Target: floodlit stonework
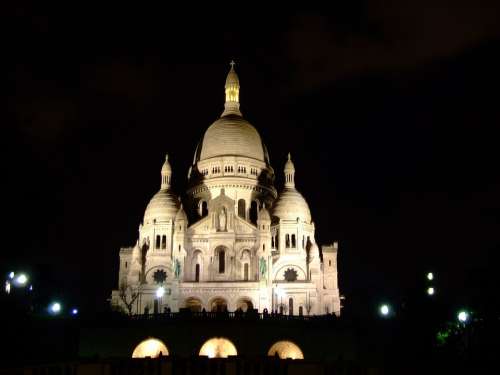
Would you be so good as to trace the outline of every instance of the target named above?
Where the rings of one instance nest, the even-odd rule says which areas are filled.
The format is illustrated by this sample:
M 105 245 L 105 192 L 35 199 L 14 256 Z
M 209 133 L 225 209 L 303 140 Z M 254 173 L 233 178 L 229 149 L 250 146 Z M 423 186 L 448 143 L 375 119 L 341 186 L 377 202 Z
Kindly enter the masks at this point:
M 340 314 L 340 302 L 337 281 L 337 243 L 319 248 L 315 239 L 315 227 L 308 204 L 295 186 L 295 168 L 289 154 L 284 166 L 284 187 L 279 194 L 273 185 L 275 177 L 268 152 L 257 131 L 242 115 L 239 108 L 239 80 L 232 64 L 226 80 L 225 89 L 226 99 L 224 112 L 206 131 L 195 152 L 193 161 L 188 173 L 188 188 L 182 201 L 171 189 L 172 170 L 167 156 L 162 168 L 160 189 L 147 205 L 135 247 L 121 248 L 118 288 L 112 292 L 112 304 L 132 314 L 138 314 L 178 310 L 185 307 L 195 311 L 216 311 L 254 308 L 261 312 L 279 311 L 294 315 L 316 315 L 328 313 Z

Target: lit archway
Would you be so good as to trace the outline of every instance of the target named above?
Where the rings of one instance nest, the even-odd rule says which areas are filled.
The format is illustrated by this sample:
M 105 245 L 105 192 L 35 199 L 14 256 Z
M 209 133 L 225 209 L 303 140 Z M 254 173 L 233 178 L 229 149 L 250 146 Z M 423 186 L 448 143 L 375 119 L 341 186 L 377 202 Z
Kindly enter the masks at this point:
M 169 352 L 165 344 L 161 340 L 154 338 L 150 338 L 143 341 L 136 346 L 132 354 L 132 358 L 143 358 L 148 357 L 155 358 L 160 356 L 160 354 L 163 356 L 168 356 Z
M 191 298 L 187 298 L 185 302 L 185 307 L 189 309 L 190 311 L 195 312 L 200 312 L 202 309 L 202 303 L 199 299 L 194 297 L 189 297 Z
M 215 337 L 206 341 L 202 346 L 199 353 L 200 356 L 207 356 L 210 358 L 226 358 L 229 356 L 237 356 L 237 351 L 235 346 L 229 339 L 222 337 Z
M 227 302 L 224 298 L 218 297 L 212 300 L 210 304 L 211 310 L 213 312 L 223 312 L 227 311 Z
M 295 359 L 304 359 L 303 353 L 299 347 L 294 343 L 290 341 L 279 341 L 272 345 L 268 352 L 268 356 L 273 356 L 278 355 L 280 359 L 288 359 L 286 358 Z
M 246 297 L 242 297 L 244 298 L 240 298 L 237 302 L 237 309 L 241 309 L 242 311 L 246 312 L 253 309 L 253 305 L 252 301 L 248 298 Z

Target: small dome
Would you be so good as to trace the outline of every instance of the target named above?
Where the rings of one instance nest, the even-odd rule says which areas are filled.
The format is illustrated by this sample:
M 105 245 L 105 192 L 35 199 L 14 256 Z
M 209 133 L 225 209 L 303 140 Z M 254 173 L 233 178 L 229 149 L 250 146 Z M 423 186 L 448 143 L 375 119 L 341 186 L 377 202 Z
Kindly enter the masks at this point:
M 183 208 L 182 203 L 181 206 L 177 213 L 175 217 L 175 221 L 177 222 L 183 220 L 187 222 L 187 215 Z
M 231 114 L 223 117 L 214 122 L 206 131 L 201 146 L 199 161 L 213 157 L 230 155 L 233 156 L 241 156 L 256 159 L 262 161 L 266 161 L 264 149 L 260 136 L 256 129 L 247 121 L 241 116 Z
M 160 189 L 152 198 L 146 208 L 144 218 L 144 224 L 152 224 L 156 219 L 156 222 L 162 222 L 172 220 L 175 218 L 179 210 L 179 203 L 177 198 L 170 190 L 166 189 Z
M 294 188 L 285 187 L 283 191 L 279 195 L 273 206 L 273 216 L 277 217 L 282 220 L 297 220 L 297 218 L 308 223 L 311 223 L 311 215 L 309 207 L 303 196 Z
M 266 220 L 270 221 L 271 219 L 268 209 L 264 206 L 259 212 L 259 220 Z

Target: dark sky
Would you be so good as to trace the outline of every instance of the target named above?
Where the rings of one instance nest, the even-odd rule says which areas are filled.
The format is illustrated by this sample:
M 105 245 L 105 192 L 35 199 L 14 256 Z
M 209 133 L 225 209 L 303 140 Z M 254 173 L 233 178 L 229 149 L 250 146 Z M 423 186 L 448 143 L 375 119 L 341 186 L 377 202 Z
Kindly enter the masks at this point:
M 49 278 L 59 293 L 75 295 L 85 307 L 103 305 L 116 283 L 119 247 L 135 243 L 139 223 L 150 198 L 158 190 L 164 153 L 169 153 L 174 172 L 173 190 L 182 194 L 197 141 L 223 110 L 223 87 L 230 60 L 234 58 L 240 79 L 242 113 L 258 129 L 269 150 L 280 188 L 283 164 L 289 150 L 295 160 L 297 186 L 309 202 L 320 243 L 340 242 L 339 273 L 341 290 L 351 301 L 364 296 L 396 294 L 414 285 L 425 270 L 437 269 L 447 294 L 457 297 L 498 285 L 497 265 L 500 248 L 499 105 L 500 67 L 500 4 L 496 1 L 434 1 L 427 7 L 421 1 L 383 2 L 351 1 L 348 5 L 334 6 L 329 12 L 279 15 L 253 10 L 179 12 L 172 9 L 133 8 L 55 8 L 26 6 L 7 10 L 8 41 L 2 47 L 7 70 L 7 112 L 3 116 L 2 178 L 3 236 L 2 267 L 33 267 Z

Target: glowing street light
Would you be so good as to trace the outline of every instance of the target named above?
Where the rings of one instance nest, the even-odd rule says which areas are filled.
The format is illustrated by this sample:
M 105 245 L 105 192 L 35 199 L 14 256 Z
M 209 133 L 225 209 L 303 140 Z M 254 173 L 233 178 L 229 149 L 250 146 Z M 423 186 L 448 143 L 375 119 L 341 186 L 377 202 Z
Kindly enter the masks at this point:
M 466 323 L 468 321 L 469 317 L 469 313 L 467 311 L 463 310 L 461 310 L 457 315 L 458 320 L 463 323 Z
M 61 311 L 62 307 L 60 303 L 58 302 L 53 302 L 49 307 L 49 311 L 53 314 L 59 314 Z
M 435 294 L 435 288 L 433 287 L 429 287 L 427 290 L 427 294 L 431 296 Z
M 434 276 L 432 272 L 428 272 L 430 273 L 427 273 L 427 278 L 430 282 L 431 281 L 434 279 Z
M 78 310 L 77 308 L 73 308 L 71 311 L 71 314 L 75 316 L 78 314 Z
M 156 297 L 159 298 L 163 297 L 163 296 L 165 293 L 165 289 L 163 287 L 159 287 L 156 291 Z
M 14 278 L 15 274 L 13 271 L 9 273 L 9 278 L 12 279 Z
M 28 281 L 28 277 L 23 273 L 19 275 L 18 275 L 15 280 L 15 283 L 20 286 L 24 286 L 27 282 Z
M 387 317 L 389 315 L 390 311 L 390 306 L 386 304 L 382 304 L 379 309 L 380 314 L 385 317 Z

